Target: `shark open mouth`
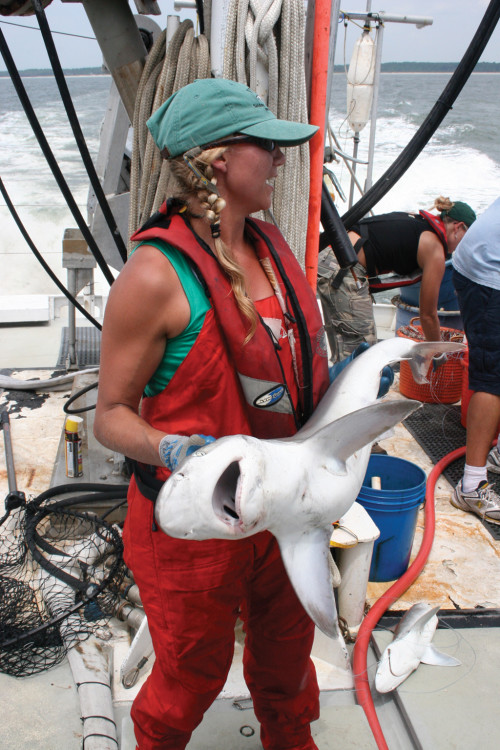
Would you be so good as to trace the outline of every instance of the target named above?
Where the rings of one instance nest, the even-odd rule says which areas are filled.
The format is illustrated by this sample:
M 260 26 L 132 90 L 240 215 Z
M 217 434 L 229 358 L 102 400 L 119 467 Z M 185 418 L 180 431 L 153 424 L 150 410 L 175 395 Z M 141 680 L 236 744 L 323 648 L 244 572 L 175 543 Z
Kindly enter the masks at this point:
M 241 475 L 239 461 L 232 461 L 221 475 L 214 488 L 212 502 L 214 511 L 218 518 L 225 523 L 232 526 L 239 524 L 241 521 L 236 504 L 236 499 Z

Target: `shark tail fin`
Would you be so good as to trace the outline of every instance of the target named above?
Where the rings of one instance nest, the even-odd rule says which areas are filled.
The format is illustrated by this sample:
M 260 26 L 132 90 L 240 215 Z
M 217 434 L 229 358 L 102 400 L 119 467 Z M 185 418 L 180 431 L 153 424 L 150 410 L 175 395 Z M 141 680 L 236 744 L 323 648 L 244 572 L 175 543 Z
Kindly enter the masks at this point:
M 415 382 L 422 384 L 429 382 L 428 375 L 429 369 L 432 363 L 433 357 L 443 354 L 451 354 L 464 351 L 466 347 L 463 344 L 455 342 L 423 342 L 415 345 L 408 360 Z

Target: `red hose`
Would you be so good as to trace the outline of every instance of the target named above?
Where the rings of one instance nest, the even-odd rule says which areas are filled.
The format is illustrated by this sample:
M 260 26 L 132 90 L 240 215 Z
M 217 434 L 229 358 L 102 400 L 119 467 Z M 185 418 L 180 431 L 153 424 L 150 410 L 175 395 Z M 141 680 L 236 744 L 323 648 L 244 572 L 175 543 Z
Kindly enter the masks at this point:
M 399 580 L 394 583 L 375 603 L 362 622 L 357 637 L 353 654 L 353 666 L 356 694 L 359 705 L 363 708 L 379 750 L 389 750 L 377 716 L 369 685 L 367 670 L 367 655 L 371 634 L 382 615 L 409 587 L 417 578 L 424 566 L 430 553 L 435 533 L 435 516 L 434 491 L 437 480 L 445 468 L 451 463 L 465 454 L 466 450 L 465 446 L 451 452 L 444 457 L 434 466 L 427 479 L 424 512 L 424 531 L 421 545 L 416 558 Z

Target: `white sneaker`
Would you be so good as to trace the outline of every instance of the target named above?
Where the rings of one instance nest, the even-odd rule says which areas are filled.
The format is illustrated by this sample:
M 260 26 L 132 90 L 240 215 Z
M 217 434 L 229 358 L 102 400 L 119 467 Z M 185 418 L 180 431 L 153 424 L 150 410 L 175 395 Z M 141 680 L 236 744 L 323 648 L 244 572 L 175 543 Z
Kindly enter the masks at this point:
M 495 492 L 491 488 L 487 482 L 483 480 L 473 492 L 464 493 L 462 489 L 462 479 L 455 488 L 454 492 L 450 501 L 455 507 L 465 511 L 474 513 L 484 520 L 500 524 L 500 496 Z
M 496 447 L 491 449 L 488 455 L 486 464 L 487 470 L 496 473 L 500 473 L 500 455 Z

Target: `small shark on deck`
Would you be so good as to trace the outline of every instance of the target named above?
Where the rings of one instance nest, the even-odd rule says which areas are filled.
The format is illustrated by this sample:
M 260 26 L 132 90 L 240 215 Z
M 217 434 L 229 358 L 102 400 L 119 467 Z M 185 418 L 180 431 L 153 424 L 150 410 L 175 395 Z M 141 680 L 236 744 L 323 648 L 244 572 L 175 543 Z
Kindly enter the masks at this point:
M 434 355 L 463 351 L 464 345 L 449 342 L 418 343 L 400 336 L 376 344 L 352 360 L 332 383 L 309 420 L 293 437 L 265 440 L 243 435 L 223 437 L 193 453 L 167 480 L 160 491 L 155 507 L 156 520 L 160 528 L 170 536 L 189 540 L 222 539 L 240 539 L 268 529 L 277 539 L 287 573 L 303 606 L 320 630 L 332 637 L 338 637 L 338 625 L 329 562 L 332 525 L 355 503 L 366 472 L 372 442 L 420 406 L 419 402 L 407 400 L 377 400 L 381 371 L 386 364 L 406 359 L 417 382 L 427 382 L 427 374 Z
M 387 693 L 399 686 L 422 663 L 441 666 L 457 666 L 462 663 L 457 659 L 439 651 L 431 644 L 438 622 L 437 613 L 441 607 L 432 607 L 425 603 L 420 602 L 413 605 L 404 615 L 396 628 L 393 641 L 386 647 L 380 659 L 375 678 L 375 687 L 379 693 Z

